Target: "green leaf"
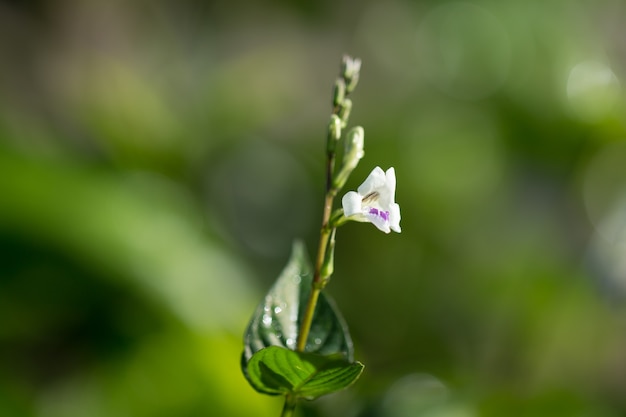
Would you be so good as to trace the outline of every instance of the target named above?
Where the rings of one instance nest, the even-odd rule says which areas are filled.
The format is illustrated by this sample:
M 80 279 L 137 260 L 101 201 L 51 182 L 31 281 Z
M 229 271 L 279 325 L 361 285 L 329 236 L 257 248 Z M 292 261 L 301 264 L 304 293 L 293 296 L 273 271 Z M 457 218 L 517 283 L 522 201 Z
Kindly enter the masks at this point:
M 339 355 L 325 356 L 313 353 L 298 352 L 276 346 L 272 346 L 256 352 L 249 362 L 247 368 L 250 383 L 256 390 L 268 394 L 291 394 L 299 398 L 314 399 L 320 396 L 346 388 L 358 379 L 364 367 L 360 362 L 350 362 Z
M 244 335 L 244 352 L 242 356 L 242 369 L 247 378 L 247 363 L 255 352 L 270 346 L 278 346 L 293 350 L 296 345 L 299 326 L 311 290 L 312 268 L 303 244 L 297 241 L 293 247 L 291 258 L 279 277 L 255 311 Z M 323 293 L 319 297 L 305 351 L 326 355 L 339 354 L 349 361 L 353 362 L 353 346 L 346 323 L 331 299 Z

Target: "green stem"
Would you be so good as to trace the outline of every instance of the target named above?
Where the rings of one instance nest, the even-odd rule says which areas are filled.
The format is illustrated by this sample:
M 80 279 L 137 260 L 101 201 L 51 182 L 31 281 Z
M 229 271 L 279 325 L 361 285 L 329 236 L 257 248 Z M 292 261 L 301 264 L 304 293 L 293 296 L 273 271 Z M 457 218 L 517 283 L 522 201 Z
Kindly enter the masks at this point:
M 311 292 L 305 308 L 304 315 L 300 324 L 296 348 L 297 351 L 304 351 L 310 330 L 319 295 L 324 286 L 324 282 L 321 273 L 327 251 L 327 247 L 331 231 L 329 227 L 332 212 L 333 202 L 338 190 L 333 187 L 333 175 L 335 159 L 335 152 L 331 150 L 327 151 L 326 172 L 326 192 L 325 196 L 320 237 L 313 278 Z
M 321 274 L 322 267 L 326 255 L 326 251 L 331 231 L 328 226 L 332 209 L 332 205 L 335 194 L 329 191 L 326 195 L 324 209 L 322 225 L 318 250 L 315 265 L 314 275 L 312 285 L 311 292 L 308 299 L 300 326 L 296 348 L 297 351 L 304 351 L 310 330 L 318 298 L 323 286 L 323 282 Z
M 349 93 L 335 91 L 333 115 L 338 116 L 333 119 L 331 115 L 331 123 L 329 127 L 326 155 L 326 189 L 319 243 L 311 290 L 299 328 L 296 347 L 296 351 L 304 352 L 306 346 L 319 296 L 332 272 L 332 259 L 334 248 L 334 238 L 336 228 L 343 218 L 343 209 L 332 213 L 334 199 L 339 190 L 340 186 L 333 185 L 336 141 L 341 137 L 341 128 L 345 127 L 351 107 L 351 102 L 347 97 Z M 287 393 L 281 417 L 292 417 L 296 407 L 297 397 Z M 344 85 L 347 80 L 346 70 L 342 67 L 342 76 L 344 80 L 340 80 L 338 86 Z M 358 68 L 356 74 L 350 73 L 351 91 L 357 83 L 352 81 L 353 76 L 358 78 Z M 338 128 L 336 123 L 337 117 L 341 117 L 341 124 Z M 331 266 L 324 268 L 325 262 L 329 262 Z M 344 64 L 348 58 L 344 57 Z
M 281 417 L 291 417 L 293 414 L 296 407 L 296 397 L 291 395 L 286 395 L 285 400 L 284 406 L 281 415 Z
M 322 269 L 327 255 L 327 249 L 330 238 L 336 225 L 331 224 L 331 218 L 333 203 L 335 197 L 339 190 L 333 183 L 335 159 L 335 142 L 331 146 L 327 144 L 326 179 L 326 189 L 319 245 L 316 259 L 311 291 L 307 302 L 302 320 L 300 324 L 296 347 L 296 351 L 304 351 L 305 349 L 313 319 L 314 314 L 319 296 L 327 281 L 328 277 L 322 275 Z M 350 93 L 346 93 L 341 104 L 334 105 L 333 114 L 341 117 L 341 112 L 345 111 L 345 106 L 351 106 L 351 102 L 347 97 Z M 342 69 L 342 76 L 345 83 L 346 79 L 345 69 Z M 347 123 L 347 116 L 342 119 L 342 124 Z M 351 78 L 359 75 L 357 74 L 351 74 Z M 332 220 L 337 221 L 334 217 Z

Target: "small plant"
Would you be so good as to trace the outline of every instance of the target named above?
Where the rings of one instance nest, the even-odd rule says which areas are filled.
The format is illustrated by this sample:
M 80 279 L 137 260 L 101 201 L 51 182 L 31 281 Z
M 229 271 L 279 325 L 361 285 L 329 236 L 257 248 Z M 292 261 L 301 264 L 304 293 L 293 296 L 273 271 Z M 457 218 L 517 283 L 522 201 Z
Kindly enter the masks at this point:
M 281 417 L 292 416 L 299 398 L 309 400 L 346 388 L 357 380 L 363 371 L 364 365 L 354 360 L 352 342 L 347 325 L 332 299 L 323 292 L 333 273 L 336 229 L 348 221 L 369 222 L 385 233 L 400 232 L 400 209 L 395 200 L 396 181 L 394 167 L 384 171 L 379 167 L 374 168 L 357 190 L 346 193 L 342 198 L 341 207 L 333 210 L 335 199 L 364 154 L 364 129 L 359 126 L 351 128 L 345 136 L 341 134 L 347 126 L 352 103 L 349 97 L 358 83 L 361 64 L 361 60 L 343 56 L 340 74 L 334 85 L 333 109 L 328 130 L 326 150 L 326 188 L 318 252 L 312 267 L 302 243 L 295 243 L 287 265 L 254 313 L 245 332 L 241 367 L 245 376 L 254 389 L 265 394 L 286 396 Z M 340 163 L 336 169 L 337 145 L 342 140 L 344 145 Z

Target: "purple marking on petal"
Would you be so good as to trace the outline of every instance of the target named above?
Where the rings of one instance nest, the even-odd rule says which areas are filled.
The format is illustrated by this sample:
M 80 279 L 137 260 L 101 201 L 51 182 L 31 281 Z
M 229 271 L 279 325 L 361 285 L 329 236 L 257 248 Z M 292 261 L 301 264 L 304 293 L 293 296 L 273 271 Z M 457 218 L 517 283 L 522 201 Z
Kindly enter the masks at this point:
M 389 222 L 389 218 L 390 214 L 389 211 L 378 210 L 377 208 L 371 207 L 368 212 L 369 213 L 381 218 L 387 223 Z

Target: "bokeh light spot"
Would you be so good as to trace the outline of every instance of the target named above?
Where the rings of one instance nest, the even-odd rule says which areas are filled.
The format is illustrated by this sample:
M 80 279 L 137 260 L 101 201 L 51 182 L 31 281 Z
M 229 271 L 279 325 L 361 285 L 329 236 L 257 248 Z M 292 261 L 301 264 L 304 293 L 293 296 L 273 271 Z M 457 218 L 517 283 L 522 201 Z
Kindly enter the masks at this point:
M 420 373 L 414 373 L 405 376 L 395 382 L 386 393 L 381 406 L 382 414 L 387 417 L 411 417 L 415 416 L 434 417 L 473 417 L 476 413 L 466 405 L 459 403 L 453 399 L 448 387 L 441 381 L 432 375 Z
M 585 121 L 592 122 L 600 120 L 608 115 L 615 106 L 619 99 L 620 95 L 620 84 L 618 79 L 612 70 L 604 63 L 597 61 L 585 61 L 577 64 L 570 70 L 567 82 L 566 91 L 568 100 L 572 111 L 577 116 Z

